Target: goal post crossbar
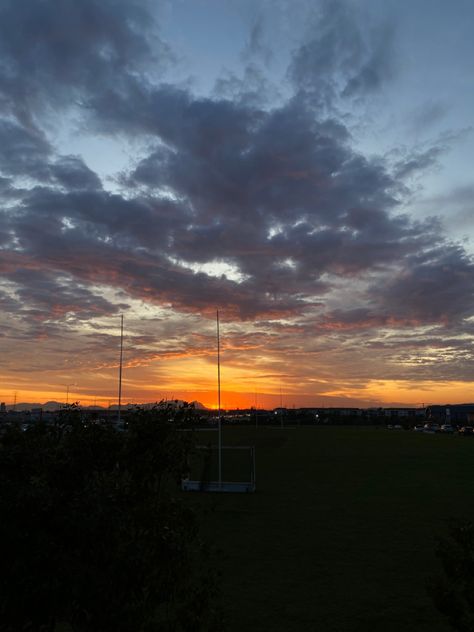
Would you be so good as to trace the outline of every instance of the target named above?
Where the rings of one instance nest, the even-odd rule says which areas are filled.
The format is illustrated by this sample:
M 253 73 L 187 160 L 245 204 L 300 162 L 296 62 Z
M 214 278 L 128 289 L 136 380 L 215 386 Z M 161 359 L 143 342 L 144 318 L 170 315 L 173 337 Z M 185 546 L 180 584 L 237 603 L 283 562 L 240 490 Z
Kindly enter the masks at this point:
M 218 451 L 218 446 L 197 445 L 196 450 L 205 456 L 197 463 L 198 467 L 190 468 L 189 476 L 182 479 L 181 487 L 183 491 L 220 492 L 254 492 L 256 488 L 255 463 L 255 446 L 221 446 L 221 450 L 228 455 L 232 452 L 241 455 L 238 459 L 231 460 L 223 454 L 222 461 L 222 470 L 224 474 L 222 478 L 214 478 L 212 470 L 216 468 L 216 464 L 212 459 Z M 248 459 L 243 455 L 248 452 Z

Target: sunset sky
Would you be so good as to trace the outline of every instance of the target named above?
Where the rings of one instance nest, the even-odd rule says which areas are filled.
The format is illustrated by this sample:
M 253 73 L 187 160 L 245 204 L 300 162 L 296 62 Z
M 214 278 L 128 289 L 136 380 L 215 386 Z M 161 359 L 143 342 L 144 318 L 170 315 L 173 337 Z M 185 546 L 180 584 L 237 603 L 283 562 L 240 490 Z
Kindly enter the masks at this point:
M 121 313 L 125 323 L 123 400 L 130 403 L 175 398 L 216 405 L 216 308 L 220 309 L 223 406 L 384 406 L 474 401 L 474 37 L 474 2 L 468 0 L 185 0 L 0 0 L 0 304 L 0 401 L 39 402 L 54 399 L 103 404 L 116 403 Z

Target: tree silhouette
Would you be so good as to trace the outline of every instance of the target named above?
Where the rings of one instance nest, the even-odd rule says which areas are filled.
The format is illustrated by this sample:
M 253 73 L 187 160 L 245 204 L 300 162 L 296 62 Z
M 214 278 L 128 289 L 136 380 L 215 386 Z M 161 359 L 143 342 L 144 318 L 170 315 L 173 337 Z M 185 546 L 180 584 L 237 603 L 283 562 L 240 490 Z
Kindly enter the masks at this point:
M 184 472 L 191 447 L 190 432 L 176 432 L 172 411 L 163 406 L 147 411 L 138 409 L 128 417 L 128 431 L 121 433 L 106 425 L 83 424 L 79 408 L 72 406 L 62 411 L 54 424 L 39 423 L 23 433 L 19 427 L 8 430 L 0 441 L 0 555 L 2 562 L 0 581 L 0 628 L 1 632 L 72 630 L 76 632 L 124 632 L 221 630 L 215 577 L 210 569 L 209 556 L 199 537 L 196 517 L 176 486 Z
M 439 611 L 446 616 L 451 626 L 461 632 L 472 632 L 474 628 L 474 526 L 471 522 L 451 527 L 449 536 L 439 542 L 436 553 L 442 564 L 443 570 L 443 575 L 432 582 L 430 586 L 430 592 Z

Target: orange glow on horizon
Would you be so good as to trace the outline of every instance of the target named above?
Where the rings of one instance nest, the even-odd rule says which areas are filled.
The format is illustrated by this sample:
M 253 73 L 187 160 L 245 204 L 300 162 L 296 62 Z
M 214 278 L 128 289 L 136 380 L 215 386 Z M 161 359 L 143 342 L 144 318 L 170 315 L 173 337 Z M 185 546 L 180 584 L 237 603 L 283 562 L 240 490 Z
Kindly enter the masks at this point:
M 467 403 L 474 401 L 474 382 L 438 383 L 434 382 L 408 383 L 389 381 L 373 381 L 364 388 L 327 389 L 324 393 L 312 394 L 302 391 L 298 393 L 276 392 L 272 389 L 258 393 L 224 389 L 221 394 L 221 410 L 237 408 L 250 408 L 271 409 L 282 405 L 287 408 L 298 407 L 364 407 L 379 406 L 383 407 L 398 406 L 421 407 L 421 405 Z M 79 387 L 70 387 L 68 394 L 65 390 L 36 390 L 26 388 L 0 392 L 0 401 L 11 407 L 16 393 L 16 403 L 35 403 L 42 404 L 52 400 L 65 403 L 67 395 L 69 403 L 78 402 L 82 405 L 89 406 L 96 404 L 105 407 L 117 404 L 117 396 L 112 392 L 110 397 L 103 395 L 94 395 L 93 390 Z M 198 401 L 207 408 L 217 410 L 217 393 L 215 389 L 190 389 L 174 388 L 168 384 L 166 392 L 148 388 L 134 388 L 124 392 L 123 404 L 134 403 L 139 404 L 176 399 L 187 401 Z
M 327 374 L 303 372 L 292 375 L 291 366 L 269 356 L 258 355 L 256 361 L 250 355 L 248 359 L 238 355 L 229 357 L 222 368 L 221 409 L 248 408 L 271 409 L 282 405 L 287 408 L 298 407 L 381 407 L 400 406 L 419 407 L 423 404 L 443 404 L 468 403 L 474 401 L 474 381 L 438 382 L 434 381 L 370 380 L 345 380 L 339 383 L 337 367 L 334 367 L 334 380 Z M 150 361 L 148 365 L 130 365 L 124 369 L 122 402 L 139 404 L 176 399 L 199 402 L 210 409 L 217 409 L 217 376 L 215 358 L 210 355 L 187 356 L 175 354 L 174 357 Z M 118 403 L 118 367 L 83 367 L 66 371 L 46 370 L 41 372 L 0 374 L 2 385 L 0 401 L 12 407 L 16 392 L 16 402 L 44 404 L 48 400 L 78 402 L 83 406 L 99 405 L 107 407 Z

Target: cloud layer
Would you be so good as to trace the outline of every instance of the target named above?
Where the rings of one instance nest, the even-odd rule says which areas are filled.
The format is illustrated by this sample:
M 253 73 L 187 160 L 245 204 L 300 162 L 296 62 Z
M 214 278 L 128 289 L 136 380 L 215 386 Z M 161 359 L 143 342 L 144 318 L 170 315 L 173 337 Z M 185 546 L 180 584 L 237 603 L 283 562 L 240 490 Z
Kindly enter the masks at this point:
M 174 60 L 171 47 L 160 37 L 152 6 L 142 2 L 50 1 L 3 4 L 0 14 L 0 103 L 0 189 L 1 193 L 0 260 L 3 313 L 16 317 L 15 327 L 5 324 L 6 336 L 55 337 L 60 325 L 79 335 L 78 323 L 94 323 L 125 310 L 135 315 L 133 304 L 172 308 L 175 314 L 211 315 L 219 305 L 226 322 L 248 327 L 242 350 L 229 338 L 229 360 L 237 366 L 252 353 L 264 374 L 282 370 L 279 359 L 288 357 L 295 383 L 318 373 L 330 380 L 326 362 L 347 377 L 375 378 L 382 371 L 396 379 L 448 375 L 450 379 L 472 379 L 472 355 L 459 352 L 472 342 L 472 316 L 474 312 L 474 262 L 463 246 L 448 239 L 437 219 L 415 220 L 405 211 L 412 175 L 436 163 L 441 150 L 438 146 L 405 154 L 402 160 L 366 155 L 357 149 L 343 107 L 355 99 L 368 99 L 390 81 L 396 65 L 392 26 L 385 24 L 365 29 L 345 2 L 323 2 L 313 17 L 315 27 L 293 52 L 287 70 L 287 97 L 263 106 L 240 95 L 207 97 L 160 78 L 161 71 Z M 81 158 L 54 142 L 52 131 L 56 116 L 79 127 L 85 135 L 98 134 L 138 146 L 138 157 L 110 183 L 104 182 Z M 440 338 L 457 351 L 448 371 L 433 361 L 414 367 L 413 356 L 440 345 Z M 145 346 L 136 344 L 135 353 L 152 361 L 156 356 L 151 338 Z M 361 369 L 361 349 L 373 354 Z M 399 368 L 394 367 L 394 341 L 399 359 Z

